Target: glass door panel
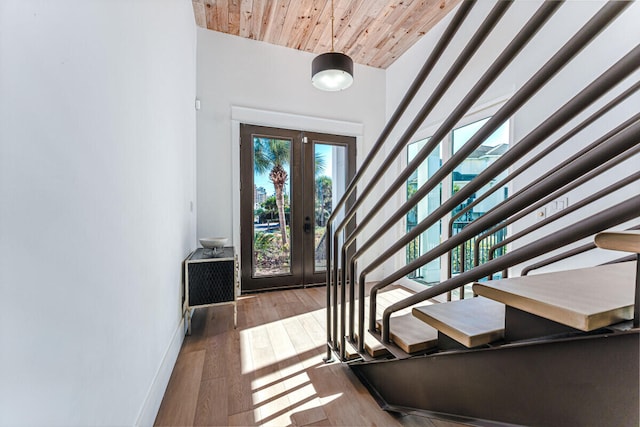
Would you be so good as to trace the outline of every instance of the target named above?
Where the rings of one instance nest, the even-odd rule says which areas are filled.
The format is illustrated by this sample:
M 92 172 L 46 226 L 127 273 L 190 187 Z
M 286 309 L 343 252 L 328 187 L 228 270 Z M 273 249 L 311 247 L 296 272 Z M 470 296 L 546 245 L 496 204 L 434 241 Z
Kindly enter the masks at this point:
M 327 220 L 332 213 L 337 202 L 344 193 L 347 183 L 347 146 L 334 145 L 320 142 L 314 142 L 314 184 L 315 190 L 314 211 L 315 215 L 314 228 L 314 273 L 322 273 L 326 271 L 326 228 Z
M 254 220 L 253 224 L 252 271 L 252 277 L 283 275 L 291 273 L 290 222 L 291 204 L 290 190 L 291 139 L 279 139 L 254 135 L 252 139 L 253 147 L 254 195 L 253 212 Z

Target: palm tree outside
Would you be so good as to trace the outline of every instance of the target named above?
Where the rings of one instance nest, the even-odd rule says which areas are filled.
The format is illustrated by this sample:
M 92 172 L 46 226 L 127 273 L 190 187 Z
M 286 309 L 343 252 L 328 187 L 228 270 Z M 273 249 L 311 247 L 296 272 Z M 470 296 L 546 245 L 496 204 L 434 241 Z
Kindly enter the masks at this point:
M 288 242 L 287 235 L 285 211 L 284 191 L 285 185 L 288 179 L 288 174 L 285 168 L 290 162 L 290 141 L 286 140 L 267 138 L 254 138 L 254 168 L 256 173 L 261 174 L 269 173 L 269 180 L 273 183 L 275 194 L 280 229 L 282 242 L 282 250 L 286 252 L 286 247 Z

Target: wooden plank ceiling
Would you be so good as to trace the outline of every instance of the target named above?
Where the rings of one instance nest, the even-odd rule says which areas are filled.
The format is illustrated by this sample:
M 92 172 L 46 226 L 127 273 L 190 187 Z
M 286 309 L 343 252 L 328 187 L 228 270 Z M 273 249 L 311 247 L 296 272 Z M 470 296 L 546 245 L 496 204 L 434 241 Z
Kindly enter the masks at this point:
M 458 4 L 461 0 L 334 0 L 334 50 L 351 56 L 356 63 L 385 69 L 389 66 Z M 192 0 L 197 25 L 216 31 L 318 54 L 331 51 L 331 0 Z

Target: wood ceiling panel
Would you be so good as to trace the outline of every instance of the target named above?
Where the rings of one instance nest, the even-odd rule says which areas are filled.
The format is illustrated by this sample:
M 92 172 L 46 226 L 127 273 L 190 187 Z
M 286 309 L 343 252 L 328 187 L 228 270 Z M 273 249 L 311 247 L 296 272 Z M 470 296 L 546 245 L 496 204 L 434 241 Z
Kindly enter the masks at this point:
M 351 56 L 356 63 L 385 69 L 389 66 L 457 5 L 462 0 L 334 0 L 334 50 Z M 331 50 L 331 0 L 193 0 L 194 16 L 198 26 L 212 30 L 314 53 L 320 54 Z

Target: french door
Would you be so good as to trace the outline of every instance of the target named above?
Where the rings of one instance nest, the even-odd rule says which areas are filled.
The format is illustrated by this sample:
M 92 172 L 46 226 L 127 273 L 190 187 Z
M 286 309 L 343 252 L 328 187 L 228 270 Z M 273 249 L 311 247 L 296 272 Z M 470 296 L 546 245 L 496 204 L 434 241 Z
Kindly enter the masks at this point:
M 241 280 L 243 292 L 324 283 L 326 279 L 326 240 L 325 231 L 326 221 L 355 171 L 355 138 L 349 137 L 255 126 L 242 124 L 240 134 L 241 216 L 240 220 L 241 242 Z

